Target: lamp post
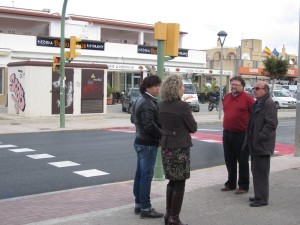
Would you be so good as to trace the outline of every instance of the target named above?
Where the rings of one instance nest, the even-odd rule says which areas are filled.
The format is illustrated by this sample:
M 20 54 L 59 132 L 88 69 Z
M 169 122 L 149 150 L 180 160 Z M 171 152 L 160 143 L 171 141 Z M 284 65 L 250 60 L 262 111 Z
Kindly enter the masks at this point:
M 222 82 L 223 68 L 223 64 L 222 66 L 223 60 L 223 47 L 227 34 L 225 31 L 219 31 L 221 32 L 217 32 L 219 33 L 217 34 L 219 38 L 218 39 L 220 43 L 221 47 L 220 64 L 220 92 L 219 99 L 220 97 L 219 102 L 219 119 L 221 119 L 222 109 L 222 105 L 223 91 Z

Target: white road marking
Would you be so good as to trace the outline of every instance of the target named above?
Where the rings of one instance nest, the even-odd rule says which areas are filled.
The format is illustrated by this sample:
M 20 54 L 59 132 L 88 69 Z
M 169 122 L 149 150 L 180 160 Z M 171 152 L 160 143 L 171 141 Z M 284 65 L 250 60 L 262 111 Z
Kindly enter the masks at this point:
M 14 147 L 18 147 L 14 145 L 9 145 L 11 144 L 7 145 L 0 145 L 0 148 L 5 148 Z
M 26 156 L 31 158 L 34 159 L 40 159 L 51 158 L 55 157 L 55 156 L 48 154 L 36 154 L 32 155 L 26 155 Z
M 197 129 L 197 131 L 215 131 L 218 132 L 223 130 L 210 129 Z
M 222 141 L 214 140 L 200 140 L 200 141 L 212 143 L 218 143 Z
M 71 161 L 61 161 L 59 162 L 51 162 L 47 164 L 49 164 L 60 168 L 65 167 L 75 166 L 82 165 Z
M 35 151 L 35 150 L 27 148 L 21 148 L 17 149 L 10 149 L 8 150 L 16 153 L 26 152 L 30 152 Z
M 96 169 L 92 169 L 90 170 L 89 170 L 76 171 L 72 172 L 82 176 L 86 177 L 90 177 L 99 176 L 106 175 L 110 174 Z

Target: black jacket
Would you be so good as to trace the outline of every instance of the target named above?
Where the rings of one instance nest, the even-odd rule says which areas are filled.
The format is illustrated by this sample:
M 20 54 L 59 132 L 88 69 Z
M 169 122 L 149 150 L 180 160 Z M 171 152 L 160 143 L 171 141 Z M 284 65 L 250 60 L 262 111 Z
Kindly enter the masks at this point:
M 136 135 L 135 142 L 136 144 L 152 146 L 158 146 L 160 141 L 161 136 L 161 132 L 158 117 L 158 104 L 156 99 L 145 93 L 138 98 L 134 103 L 132 107 L 131 122 L 135 124 L 136 130 Z
M 197 130 L 197 123 L 194 118 L 191 111 L 188 103 L 180 100 L 170 102 L 164 101 L 160 102 L 159 107 L 159 118 L 162 128 L 162 133 L 163 135 L 161 141 L 161 148 L 168 148 L 172 149 L 177 148 L 187 148 L 192 146 L 191 136 L 190 133 L 195 133 Z
M 248 131 L 244 141 L 243 150 L 247 150 L 248 149 L 251 156 L 256 155 L 272 155 L 274 152 L 276 137 L 276 131 L 278 123 L 277 112 L 277 107 L 268 93 L 260 102 L 256 107 L 255 111 L 251 110 L 251 113 L 248 124 Z

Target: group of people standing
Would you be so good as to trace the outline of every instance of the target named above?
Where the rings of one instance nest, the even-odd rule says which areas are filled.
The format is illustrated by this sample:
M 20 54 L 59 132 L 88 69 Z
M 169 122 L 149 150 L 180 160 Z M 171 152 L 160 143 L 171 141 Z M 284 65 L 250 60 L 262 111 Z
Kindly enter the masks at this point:
M 270 89 L 268 83 L 261 81 L 256 83 L 253 89 L 255 101 L 250 95 L 243 91 L 245 86 L 245 82 L 240 76 L 230 79 L 231 93 L 224 96 L 223 105 L 224 110 L 223 129 L 223 139 L 224 155 L 226 166 L 228 173 L 228 179 L 221 191 L 227 191 L 236 190 L 234 193 L 239 194 L 247 193 L 249 189 L 250 178 L 249 167 L 249 154 L 251 159 L 251 170 L 253 178 L 254 197 L 249 197 L 250 207 L 258 207 L 268 205 L 269 199 L 269 183 L 270 161 L 271 156 L 274 152 L 277 126 L 278 125 L 277 108 L 270 95 Z M 237 170 L 237 163 L 239 166 Z M 237 172 L 239 173 L 237 178 Z
M 159 218 L 164 217 L 165 225 L 183 225 L 179 218 L 184 196 L 186 179 L 190 178 L 190 150 L 192 146 L 191 133 L 197 132 L 197 123 L 193 116 L 188 103 L 181 100 L 184 90 L 184 86 L 180 75 L 167 75 L 162 82 L 158 76 L 151 75 L 143 79 L 140 89 L 141 95 L 133 104 L 131 116 L 131 122 L 135 124 L 136 134 L 134 146 L 137 156 L 137 167 L 134 179 L 133 191 L 135 198 L 135 205 L 134 212 L 142 218 Z M 231 93 L 224 96 L 224 119 L 223 124 L 224 128 L 223 137 L 224 154 L 226 166 L 228 171 L 228 179 L 221 191 L 236 190 L 236 194 L 248 193 L 249 187 L 249 153 L 251 157 L 251 168 L 253 176 L 254 197 L 250 199 L 250 206 L 262 206 L 268 204 L 269 187 L 268 185 L 270 165 L 270 157 L 274 151 L 277 122 L 277 109 L 269 94 L 269 86 L 263 82 L 258 82 L 254 89 L 256 101 L 249 95 L 243 91 L 246 82 L 240 77 L 235 77 L 230 80 L 231 88 Z M 156 158 L 159 146 L 161 146 L 161 152 L 165 178 L 169 180 L 166 189 L 166 210 L 165 214 L 157 212 L 152 206 L 150 198 L 151 186 Z M 239 175 L 237 180 L 237 162 L 239 166 Z M 157 97 L 160 95 L 161 100 L 158 104 Z

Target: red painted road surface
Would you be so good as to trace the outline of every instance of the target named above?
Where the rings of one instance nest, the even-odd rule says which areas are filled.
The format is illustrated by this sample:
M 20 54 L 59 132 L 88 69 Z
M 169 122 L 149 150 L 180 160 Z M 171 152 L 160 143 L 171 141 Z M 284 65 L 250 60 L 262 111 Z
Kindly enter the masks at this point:
M 206 133 L 201 132 L 197 132 L 191 135 L 194 140 L 202 141 L 207 142 L 213 143 L 222 144 L 222 135 L 218 134 Z M 292 145 L 277 143 L 276 144 L 274 154 L 279 155 L 293 155 L 294 153 L 294 146 Z M 136 132 L 134 128 L 119 127 L 121 128 L 111 128 L 106 130 L 115 131 L 132 133 Z

